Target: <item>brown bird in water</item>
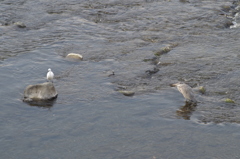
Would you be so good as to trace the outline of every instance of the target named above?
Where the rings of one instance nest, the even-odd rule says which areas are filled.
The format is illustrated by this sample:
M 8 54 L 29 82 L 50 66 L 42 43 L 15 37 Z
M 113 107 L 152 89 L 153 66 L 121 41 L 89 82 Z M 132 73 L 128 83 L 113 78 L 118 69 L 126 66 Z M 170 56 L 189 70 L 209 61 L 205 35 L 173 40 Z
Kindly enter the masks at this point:
M 171 85 L 176 87 L 178 87 L 176 88 L 180 91 L 178 92 L 181 92 L 183 96 L 186 100 L 188 102 L 197 103 L 197 101 L 194 96 L 194 94 L 192 88 L 188 85 L 184 83 L 179 83 L 181 82 L 174 84 Z

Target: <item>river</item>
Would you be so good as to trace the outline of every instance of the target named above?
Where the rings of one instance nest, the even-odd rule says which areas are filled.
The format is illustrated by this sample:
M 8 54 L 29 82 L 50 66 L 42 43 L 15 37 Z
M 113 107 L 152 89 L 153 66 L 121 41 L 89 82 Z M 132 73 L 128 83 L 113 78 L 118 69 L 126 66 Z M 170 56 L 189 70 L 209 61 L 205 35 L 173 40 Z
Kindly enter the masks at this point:
M 36 1 L 20 0 L 16 2 L 11 0 L 0 0 L 0 82 L 1 87 L 0 128 L 0 150 L 1 158 L 50 159 L 78 158 L 85 159 L 168 159 L 183 158 L 210 159 L 240 158 L 239 143 L 240 106 L 239 91 L 240 64 L 239 47 L 240 40 L 239 19 L 239 1 L 229 0 L 84 0 L 46 0 Z M 49 67 L 55 74 L 54 84 L 58 93 L 58 98 L 54 103 L 43 105 L 30 105 L 22 101 L 24 89 L 29 85 L 46 82 L 46 74 Z M 207 91 L 203 94 L 196 92 L 196 97 L 199 102 L 196 107 L 186 107 L 184 99 L 178 90 L 169 85 L 180 81 L 184 82 L 192 87 L 203 86 Z M 80 53 L 83 57 L 83 61 L 73 61 L 65 58 L 67 53 Z M 132 96 L 124 96 L 119 90 L 132 91 L 136 93 Z M 224 102 L 227 98 L 232 99 L 234 103 Z M 113 70 L 114 76 L 110 74 Z

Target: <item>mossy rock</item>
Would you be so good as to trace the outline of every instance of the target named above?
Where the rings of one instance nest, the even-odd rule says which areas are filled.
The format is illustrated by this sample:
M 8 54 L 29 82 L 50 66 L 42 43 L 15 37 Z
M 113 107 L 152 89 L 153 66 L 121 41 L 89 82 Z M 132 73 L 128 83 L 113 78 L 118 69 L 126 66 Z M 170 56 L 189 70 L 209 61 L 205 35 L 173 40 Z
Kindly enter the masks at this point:
M 206 91 L 205 87 L 201 86 L 199 88 L 199 92 L 203 94 L 207 93 L 206 92 Z
M 26 25 L 22 22 L 16 22 L 13 24 L 20 28 L 26 28 Z
M 227 103 L 235 103 L 232 99 L 228 98 L 226 98 L 225 101 Z
M 161 50 L 156 52 L 156 53 L 153 54 L 156 56 L 160 56 L 169 52 L 170 50 L 171 52 L 171 48 L 172 47 L 168 46 L 161 49 Z
M 174 48 L 178 46 L 178 43 L 172 43 L 174 44 L 169 44 L 169 45 L 160 49 L 160 51 L 155 52 L 154 55 L 156 56 L 160 56 L 169 52 Z

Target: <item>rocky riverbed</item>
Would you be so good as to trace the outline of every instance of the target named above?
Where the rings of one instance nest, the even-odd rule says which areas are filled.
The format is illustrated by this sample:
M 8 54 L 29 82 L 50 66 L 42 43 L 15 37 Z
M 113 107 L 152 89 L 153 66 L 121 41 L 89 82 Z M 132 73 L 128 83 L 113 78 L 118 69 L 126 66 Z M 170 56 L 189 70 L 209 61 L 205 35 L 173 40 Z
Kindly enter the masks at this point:
M 239 79 L 240 75 L 239 66 L 239 30 L 238 23 L 239 1 L 229 0 L 210 1 L 190 0 L 119 0 L 80 1 L 74 0 L 34 1 L 20 0 L 16 2 L 4 0 L 0 2 L 0 55 L 1 89 L 2 105 L 0 109 L 1 131 L 1 153 L 4 158 L 58 158 L 72 158 L 82 156 L 82 158 L 209 158 L 236 158 L 240 153 L 235 149 L 238 145 L 238 125 L 240 121 L 239 96 Z M 55 76 L 54 85 L 58 93 L 58 99 L 46 107 L 35 105 L 28 105 L 22 102 L 23 92 L 26 86 L 46 82 L 47 68 L 51 68 Z M 194 88 L 202 86 L 205 93 L 196 92 L 197 106 L 190 106 L 186 104 L 181 94 L 169 85 L 179 82 L 183 82 Z M 66 56 L 70 53 L 80 54 L 79 60 L 69 60 Z

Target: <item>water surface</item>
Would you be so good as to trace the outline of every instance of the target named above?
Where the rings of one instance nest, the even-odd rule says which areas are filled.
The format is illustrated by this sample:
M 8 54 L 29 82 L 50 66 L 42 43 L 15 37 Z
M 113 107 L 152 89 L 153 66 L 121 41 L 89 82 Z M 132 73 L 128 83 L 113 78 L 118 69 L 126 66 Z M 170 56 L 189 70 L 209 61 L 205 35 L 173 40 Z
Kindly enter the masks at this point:
M 142 0 L 120 1 L 115 0 L 109 1 L 102 0 L 96 1 L 31 1 L 23 0 L 16 2 L 4 0 L 0 3 L 0 42 L 1 103 L 0 112 L 0 153 L 2 158 L 98 158 L 103 159 L 124 158 L 150 159 L 167 158 L 239 158 L 240 154 L 238 150 L 239 144 L 239 90 L 239 31 L 238 27 L 232 27 L 238 1 L 200 1 L 196 0 L 182 1 L 146 1 Z M 41 83 L 46 81 L 45 77 L 48 67 L 52 69 L 56 77 L 54 83 L 59 95 L 57 99 L 53 105 L 34 106 L 22 102 L 23 92 L 27 85 Z M 168 85 L 178 81 L 184 82 L 193 87 L 201 85 L 207 89 L 205 94 L 195 94 L 200 102 L 196 107 L 186 107 L 184 99 L 180 93 Z M 78 62 L 65 59 L 66 55 L 71 52 L 83 54 L 83 61 Z M 117 90 L 127 90 L 134 91 L 135 95 L 131 97 L 124 96 Z M 27 27 L 19 28 L 14 22 L 23 22 Z M 234 100 L 234 104 L 223 102 L 227 98 Z M 113 69 L 116 75 L 108 76 Z M 168 47 L 171 49 L 163 53 L 161 51 Z

